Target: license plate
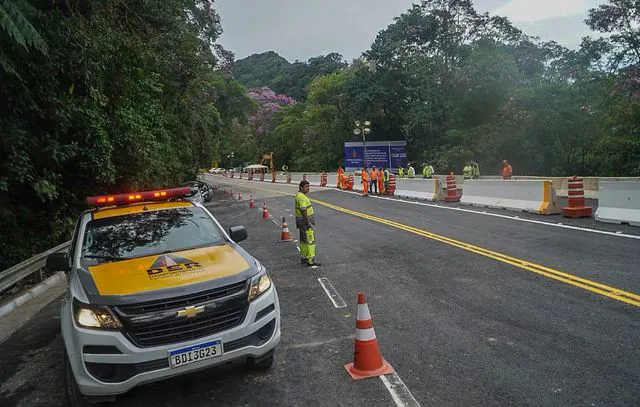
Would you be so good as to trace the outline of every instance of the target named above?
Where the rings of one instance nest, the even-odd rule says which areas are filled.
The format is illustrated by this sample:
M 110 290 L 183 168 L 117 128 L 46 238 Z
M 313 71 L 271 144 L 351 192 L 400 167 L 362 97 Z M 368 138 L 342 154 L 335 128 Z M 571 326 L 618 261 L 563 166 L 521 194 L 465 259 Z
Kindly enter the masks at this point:
M 217 357 L 222 355 L 222 346 L 220 340 L 217 340 L 204 343 L 198 344 L 183 348 L 169 351 L 169 360 L 171 368 L 174 368 L 203 360 Z

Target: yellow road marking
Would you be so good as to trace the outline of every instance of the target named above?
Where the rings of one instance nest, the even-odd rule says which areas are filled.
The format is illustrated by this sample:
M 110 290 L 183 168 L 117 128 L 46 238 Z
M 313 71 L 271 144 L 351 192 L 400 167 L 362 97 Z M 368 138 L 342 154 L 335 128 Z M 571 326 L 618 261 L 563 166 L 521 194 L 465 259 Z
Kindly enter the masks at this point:
M 314 198 L 310 198 L 311 201 L 335 210 L 390 226 L 434 240 L 496 260 L 559 281 L 611 298 L 640 307 L 640 295 L 611 286 L 577 276 L 548 267 L 540 265 L 477 246 L 440 235 L 397 222 L 345 208 Z M 255 187 L 254 188 L 291 196 L 295 194 Z

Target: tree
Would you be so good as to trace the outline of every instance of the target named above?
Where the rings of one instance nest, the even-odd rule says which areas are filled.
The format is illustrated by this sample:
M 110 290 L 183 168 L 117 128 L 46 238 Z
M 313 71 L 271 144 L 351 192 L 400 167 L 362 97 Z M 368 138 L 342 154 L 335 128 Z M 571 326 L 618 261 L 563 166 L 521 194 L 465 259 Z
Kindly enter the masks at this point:
M 36 10 L 31 6 L 27 0 L 0 0 L 0 26 L 3 30 L 3 34 L 0 38 L 0 66 L 7 72 L 19 76 L 17 72 L 11 58 L 3 49 L 14 49 L 16 44 L 24 49 L 27 53 L 30 49 L 34 49 L 44 54 L 48 54 L 48 48 L 46 43 L 28 19 L 28 17 L 36 14 Z

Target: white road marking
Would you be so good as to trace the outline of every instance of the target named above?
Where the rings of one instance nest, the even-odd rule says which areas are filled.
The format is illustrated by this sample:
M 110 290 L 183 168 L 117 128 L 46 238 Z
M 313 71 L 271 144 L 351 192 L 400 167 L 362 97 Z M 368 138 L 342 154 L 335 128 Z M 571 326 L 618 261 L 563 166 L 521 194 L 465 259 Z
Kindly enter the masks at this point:
M 391 395 L 394 401 L 398 407 L 420 406 L 420 405 L 411 393 L 399 376 L 395 372 L 391 374 L 379 376 L 381 380 Z
M 380 379 L 391 395 L 391 397 L 398 407 L 420 406 L 420 404 L 413 396 L 398 374 L 394 372 L 390 374 L 380 376 Z
M 523 222 L 555 227 L 586 232 L 640 240 L 640 235 L 635 235 L 625 234 L 621 232 L 612 232 L 574 226 L 561 224 L 562 223 L 553 223 L 518 217 L 486 212 L 487 211 L 478 211 L 450 206 L 442 206 L 438 205 L 392 198 L 375 196 L 369 196 L 373 198 L 416 205 L 463 212 L 495 217 Z M 351 194 L 360 195 L 356 192 L 352 192 L 335 189 L 338 191 Z
M 350 335 L 352 336 L 348 336 L 331 339 L 325 341 L 321 341 L 306 343 L 298 344 L 285 347 L 285 349 L 293 349 L 298 348 L 313 347 L 322 346 L 328 344 L 342 341 L 347 340 L 351 340 L 355 339 L 355 335 Z
M 342 308 L 346 307 L 346 304 L 340 295 L 328 279 L 324 277 L 322 278 L 318 278 L 318 280 L 328 296 L 336 308 Z

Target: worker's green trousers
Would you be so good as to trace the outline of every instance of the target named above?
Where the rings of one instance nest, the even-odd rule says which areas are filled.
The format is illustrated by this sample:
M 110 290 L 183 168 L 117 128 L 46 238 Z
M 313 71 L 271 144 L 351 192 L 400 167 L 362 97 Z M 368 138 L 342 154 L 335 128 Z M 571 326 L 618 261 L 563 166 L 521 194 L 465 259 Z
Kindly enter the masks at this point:
M 300 251 L 301 259 L 305 261 L 310 264 L 314 263 L 315 253 L 315 235 L 313 229 L 307 229 L 306 231 L 300 230 Z

